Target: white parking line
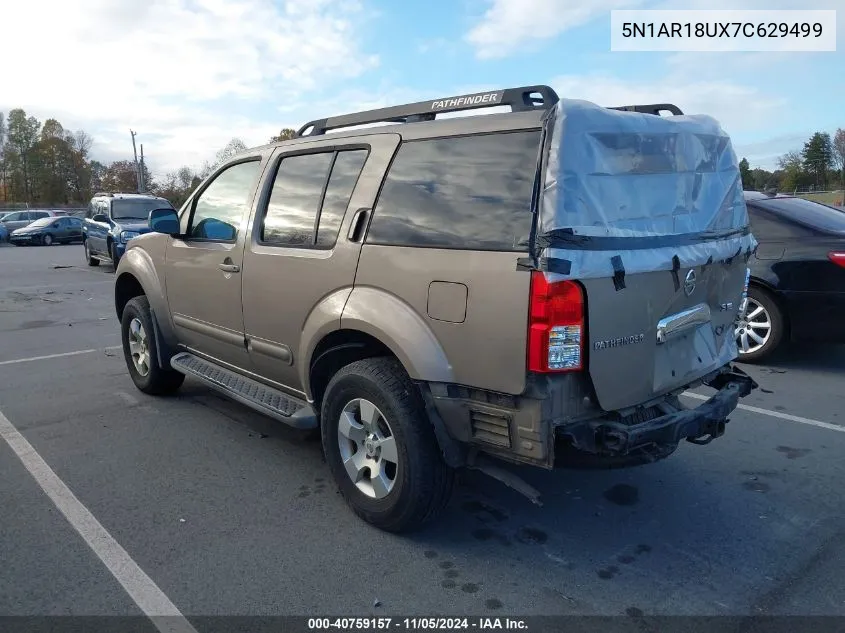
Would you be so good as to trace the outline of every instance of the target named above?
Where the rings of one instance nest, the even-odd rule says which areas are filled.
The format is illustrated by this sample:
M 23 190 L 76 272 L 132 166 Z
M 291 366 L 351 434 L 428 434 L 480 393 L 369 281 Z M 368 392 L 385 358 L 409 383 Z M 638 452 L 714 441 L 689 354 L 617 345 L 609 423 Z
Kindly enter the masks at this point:
M 841 426 L 794 415 L 747 405 L 740 404 L 736 407 L 743 410 L 773 417 L 798 423 L 840 432 L 845 432 L 845 426 Z M 683 392 L 683 396 L 699 400 L 708 400 L 709 396 L 699 394 L 690 392 Z
M 0 435 L 16 454 L 27 470 L 54 504 L 121 585 L 137 605 L 161 633 L 197 633 L 195 629 L 148 575 L 139 567 L 126 551 L 107 531 L 56 474 L 8 419 L 0 411 Z
M 0 361 L 0 366 L 14 364 L 44 360 L 93 353 L 100 351 L 109 351 L 122 349 L 122 346 L 112 346 L 98 349 L 87 349 L 41 356 L 23 358 Z

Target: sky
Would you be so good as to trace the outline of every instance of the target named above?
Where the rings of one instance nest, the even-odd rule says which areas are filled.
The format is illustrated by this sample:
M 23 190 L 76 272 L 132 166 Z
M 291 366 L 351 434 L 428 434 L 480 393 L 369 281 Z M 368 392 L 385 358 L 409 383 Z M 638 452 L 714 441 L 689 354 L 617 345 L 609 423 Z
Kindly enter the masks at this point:
M 55 117 L 68 129 L 85 129 L 95 140 L 91 155 L 102 162 L 133 158 L 130 129 L 135 130 L 154 178 L 183 165 L 198 167 L 235 136 L 250 146 L 263 144 L 283 127 L 297 128 L 311 119 L 381 106 L 513 86 L 549 84 L 563 97 L 586 99 L 606 106 L 672 101 L 685 112 L 714 115 L 731 136 L 738 156 L 747 157 L 753 167 L 773 168 L 782 153 L 800 149 L 811 133 L 845 128 L 845 0 L 816 0 L 812 3 L 779 0 L 143 0 L 11 0 L 2 7 L 3 36 L 0 40 L 0 112 L 19 106 L 42 121 Z M 837 9 L 837 53 L 635 53 L 610 51 L 610 10 L 623 8 L 746 9 Z

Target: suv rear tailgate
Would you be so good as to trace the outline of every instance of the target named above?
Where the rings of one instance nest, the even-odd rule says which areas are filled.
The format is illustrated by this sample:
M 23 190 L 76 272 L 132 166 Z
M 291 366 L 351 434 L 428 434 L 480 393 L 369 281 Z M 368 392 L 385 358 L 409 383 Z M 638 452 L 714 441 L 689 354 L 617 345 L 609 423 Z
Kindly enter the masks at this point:
M 663 116 L 607 109 L 587 102 L 562 99 L 546 121 L 545 161 L 533 255 L 544 260 L 547 270 L 555 270 L 554 280 L 571 279 L 583 284 L 586 296 L 585 362 L 600 406 L 607 411 L 636 406 L 697 381 L 737 358 L 732 325 L 741 302 L 749 257 L 757 245 L 749 226 L 738 163 L 729 138 L 714 119 L 704 116 Z

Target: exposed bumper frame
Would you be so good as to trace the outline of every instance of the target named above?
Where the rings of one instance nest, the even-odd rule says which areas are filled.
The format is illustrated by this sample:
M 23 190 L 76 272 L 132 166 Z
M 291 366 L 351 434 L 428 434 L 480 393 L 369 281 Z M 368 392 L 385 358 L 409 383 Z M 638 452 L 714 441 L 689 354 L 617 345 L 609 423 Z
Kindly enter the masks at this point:
M 728 417 L 736 408 L 741 398 L 750 394 L 758 385 L 752 378 L 737 368 L 733 367 L 719 374 L 707 385 L 719 391 L 694 409 L 679 408 L 644 422 L 636 424 L 628 424 L 599 419 L 558 427 L 558 433 L 566 436 L 577 450 L 598 456 L 621 457 L 654 446 L 673 446 L 685 439 L 696 444 L 705 444 L 724 434 Z

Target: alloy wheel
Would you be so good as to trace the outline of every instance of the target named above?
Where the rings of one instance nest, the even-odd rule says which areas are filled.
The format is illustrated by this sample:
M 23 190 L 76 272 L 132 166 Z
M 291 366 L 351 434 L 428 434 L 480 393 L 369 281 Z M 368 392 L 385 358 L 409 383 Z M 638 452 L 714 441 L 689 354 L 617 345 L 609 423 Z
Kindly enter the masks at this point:
M 749 354 L 757 351 L 766 345 L 770 338 L 772 325 L 771 315 L 761 304 L 749 296 L 742 304 L 735 329 L 735 333 L 739 354 Z
M 380 410 L 368 400 L 362 398 L 350 401 L 342 410 L 338 426 L 338 442 L 341 459 L 347 474 L 358 489 L 367 496 L 376 499 L 382 499 L 390 493 L 395 486 L 398 469 L 398 453 L 395 438 L 387 420 Z
M 130 323 L 128 330 L 129 346 L 130 352 L 134 366 L 139 375 L 143 376 L 147 376 L 150 370 L 150 353 L 148 343 L 148 337 L 142 322 L 139 318 L 133 318 Z

